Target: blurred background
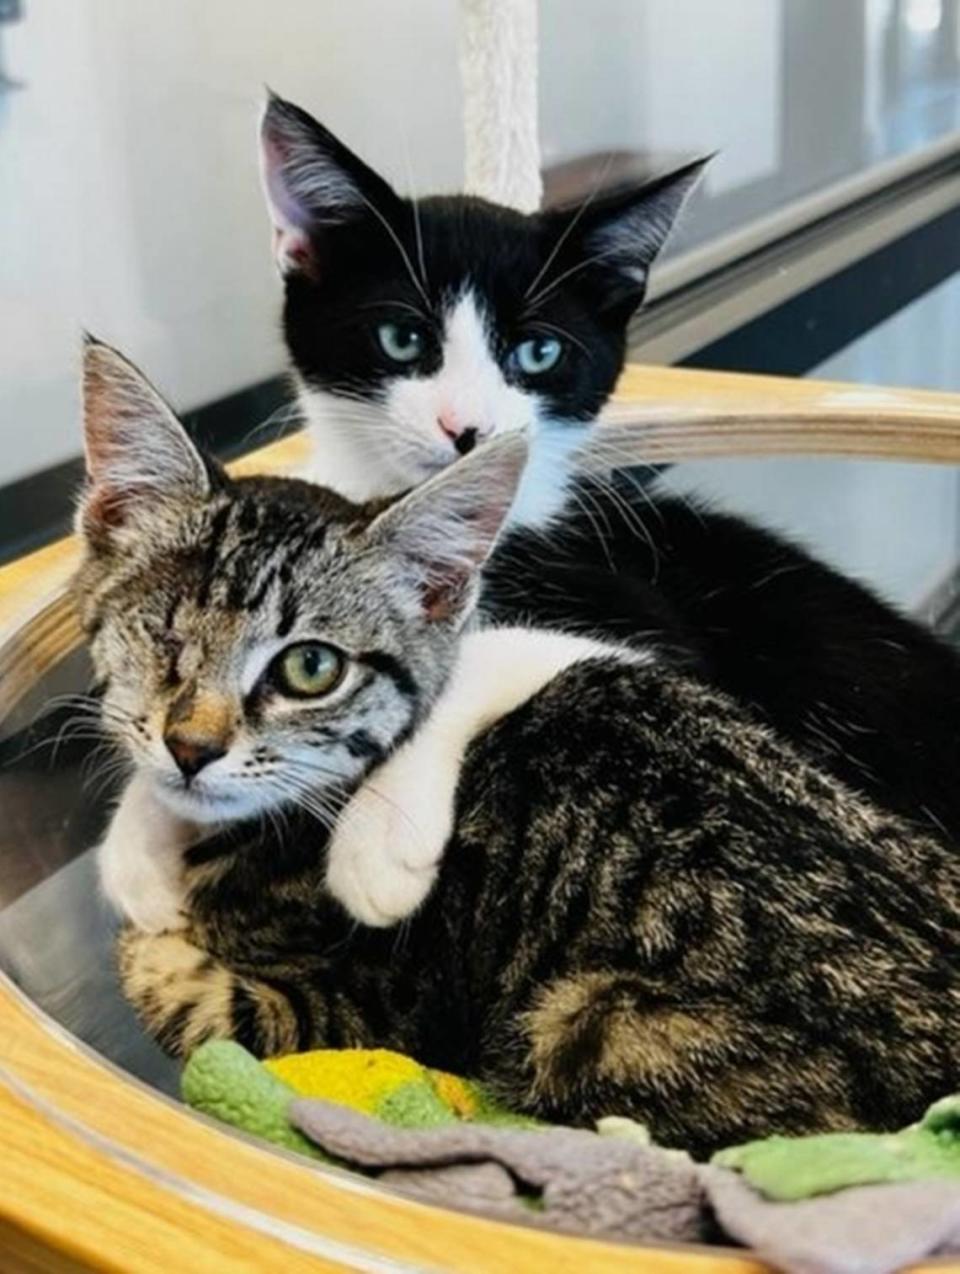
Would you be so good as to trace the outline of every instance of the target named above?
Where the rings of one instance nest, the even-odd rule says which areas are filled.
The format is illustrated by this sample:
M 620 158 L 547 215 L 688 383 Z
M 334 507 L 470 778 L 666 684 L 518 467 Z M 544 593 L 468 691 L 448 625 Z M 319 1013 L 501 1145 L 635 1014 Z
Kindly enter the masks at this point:
M 262 5 L 216 0 L 0 0 L 0 558 L 21 552 L 62 530 L 79 473 L 76 374 L 80 327 L 122 346 L 185 412 L 201 436 L 226 453 L 272 436 L 266 421 L 285 395 L 278 315 L 280 296 L 256 171 L 255 125 L 265 83 L 311 110 L 402 189 L 419 193 L 458 189 L 463 171 L 459 6 L 454 0 L 275 0 Z M 650 307 L 634 326 L 631 356 L 642 360 L 960 389 L 956 342 L 960 287 L 950 280 L 960 260 L 960 0 L 573 0 L 540 0 L 539 100 L 547 195 L 556 199 L 582 196 L 613 153 L 612 175 L 659 170 L 694 154 L 720 152 L 654 279 Z M 904 487 L 904 517 L 926 519 L 942 548 L 906 551 L 886 570 L 889 543 L 878 543 L 878 519 L 887 521 L 893 470 L 853 464 L 749 463 L 678 472 L 675 478 L 796 529 L 912 606 L 937 587 L 960 536 L 955 475 L 923 470 Z M 846 509 L 824 504 L 831 483 L 845 493 Z

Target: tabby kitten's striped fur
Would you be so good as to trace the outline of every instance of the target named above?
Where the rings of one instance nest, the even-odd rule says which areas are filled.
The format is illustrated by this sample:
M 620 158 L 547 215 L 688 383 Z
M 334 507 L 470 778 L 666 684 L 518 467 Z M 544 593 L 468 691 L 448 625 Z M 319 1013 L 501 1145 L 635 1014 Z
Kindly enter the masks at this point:
M 182 817 L 217 812 L 205 840 L 184 851 L 188 911 L 177 933 L 124 932 L 119 950 L 123 984 L 148 1031 L 179 1055 L 211 1036 L 232 1036 L 261 1054 L 315 1046 L 387 1046 L 486 1080 L 514 1107 L 576 1124 L 613 1111 L 647 1121 L 657 1139 L 702 1153 L 762 1133 L 902 1126 L 958 1083 L 960 866 L 955 853 L 826 777 L 729 699 L 659 659 L 626 663 L 615 650 L 578 662 L 474 742 L 463 765 L 455 831 L 428 902 L 400 932 L 357 927 L 325 890 L 324 816 L 425 717 L 454 657 L 480 568 L 520 475 L 516 446 L 492 445 L 386 510 L 356 507 L 299 482 L 229 480 L 198 456 L 169 416 L 149 420 L 150 468 L 144 468 L 141 417 L 160 410 L 130 368 L 105 351 L 88 355 L 88 451 L 91 482 L 81 519 L 88 546 L 77 593 L 106 691 L 107 719 L 131 743 L 159 801 Z M 290 645 L 324 641 L 341 651 L 347 670 L 326 694 L 288 699 L 277 665 Z M 231 802 L 274 819 L 229 817 Z M 303 775 L 312 751 L 311 789 L 281 776 Z

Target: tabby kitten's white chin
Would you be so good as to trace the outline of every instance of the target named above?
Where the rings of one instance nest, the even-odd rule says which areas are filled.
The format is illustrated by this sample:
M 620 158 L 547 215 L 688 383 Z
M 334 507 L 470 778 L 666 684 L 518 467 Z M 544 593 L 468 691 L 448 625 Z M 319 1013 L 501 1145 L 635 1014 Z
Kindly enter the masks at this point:
M 276 800 L 259 793 L 250 785 L 244 786 L 241 782 L 217 784 L 216 779 L 206 780 L 201 775 L 188 787 L 162 776 L 155 776 L 152 780 L 153 789 L 158 800 L 180 818 L 198 824 L 219 824 L 255 817 L 277 804 Z

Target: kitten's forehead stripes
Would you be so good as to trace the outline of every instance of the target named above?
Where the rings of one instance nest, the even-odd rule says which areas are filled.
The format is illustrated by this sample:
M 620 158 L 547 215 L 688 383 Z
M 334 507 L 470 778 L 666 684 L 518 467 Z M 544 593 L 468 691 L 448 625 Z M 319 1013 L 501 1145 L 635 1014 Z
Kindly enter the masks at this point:
M 277 591 L 281 614 L 278 623 L 278 636 L 290 633 L 300 612 L 295 587 L 297 569 L 304 557 L 321 551 L 326 543 L 330 521 L 346 521 L 348 508 L 355 518 L 357 512 L 342 502 L 331 511 L 320 502 L 294 502 L 287 505 L 271 500 L 268 507 L 257 503 L 256 492 L 239 494 L 215 512 L 199 558 L 199 582 L 195 602 L 203 610 L 216 598 L 230 610 L 252 613 L 263 607 L 271 593 Z
M 299 609 L 296 599 L 287 586 L 283 589 L 281 604 L 281 611 L 276 633 L 279 638 L 288 636 L 296 624 L 299 616 Z M 284 577 L 278 569 L 278 576 L 282 586 Z
M 226 532 L 232 509 L 230 504 L 225 503 L 214 515 L 205 546 L 200 559 L 200 586 L 197 598 L 198 605 L 204 607 L 209 604 L 211 588 L 218 569 L 222 541 Z

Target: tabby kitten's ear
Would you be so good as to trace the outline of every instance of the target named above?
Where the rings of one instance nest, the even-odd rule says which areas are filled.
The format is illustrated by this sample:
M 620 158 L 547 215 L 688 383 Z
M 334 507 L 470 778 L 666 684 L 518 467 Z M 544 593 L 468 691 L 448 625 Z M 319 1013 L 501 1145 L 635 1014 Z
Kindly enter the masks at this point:
M 491 553 L 513 504 L 529 452 L 525 432 L 512 432 L 496 438 L 397 501 L 375 519 L 366 532 L 369 541 L 394 558 L 396 572 L 416 587 L 424 616 L 430 621 L 445 621 L 459 627 L 469 615 L 477 594 L 481 568 Z
M 561 258 L 573 258 L 571 269 L 588 266 L 604 276 L 606 293 L 613 304 L 626 299 L 638 304 L 646 289 L 650 267 L 666 242 L 688 197 L 700 179 L 711 155 L 638 187 L 621 188 L 591 201 L 579 212 L 556 209 L 542 214 L 548 229 L 556 234 Z
M 83 356 L 83 411 L 85 440 L 86 484 L 78 520 L 78 530 L 94 540 L 127 523 L 135 513 L 163 498 L 203 498 L 210 493 L 210 478 L 203 460 L 174 413 L 143 375 L 115 349 L 86 337 Z
M 260 135 L 261 172 L 264 190 L 274 229 L 274 251 L 281 274 L 302 273 L 314 278 L 320 274 L 324 231 L 370 215 L 389 218 L 401 201 L 391 187 L 307 112 L 270 92 L 261 122 Z

